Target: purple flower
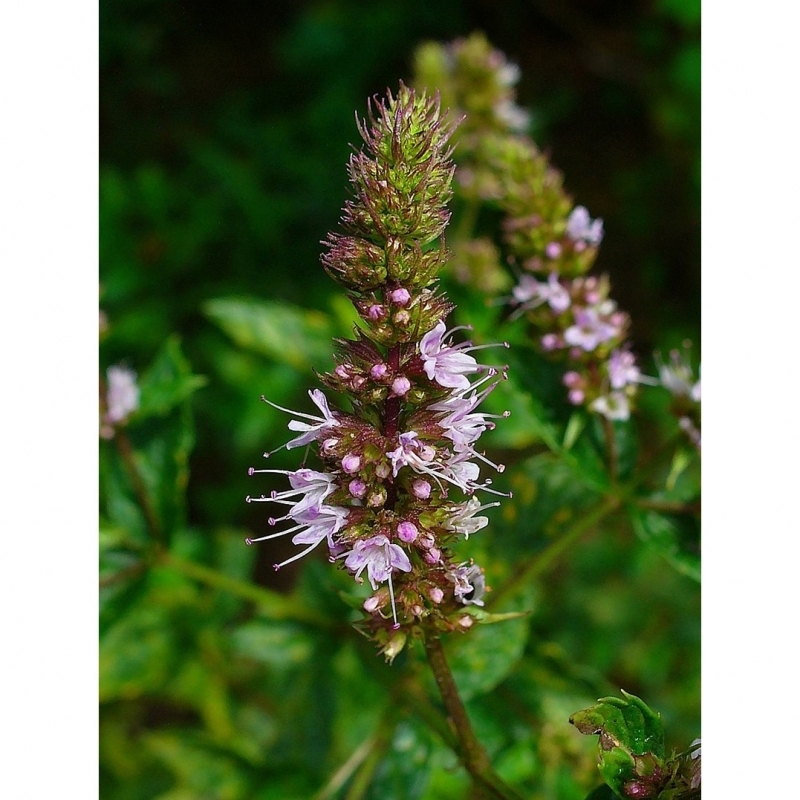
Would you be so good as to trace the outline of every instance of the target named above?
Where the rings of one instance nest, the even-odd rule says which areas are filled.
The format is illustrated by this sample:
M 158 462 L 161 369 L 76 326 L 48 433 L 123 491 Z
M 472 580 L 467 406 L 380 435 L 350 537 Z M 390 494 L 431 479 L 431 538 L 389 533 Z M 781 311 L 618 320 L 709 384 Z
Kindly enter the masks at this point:
M 560 282 L 556 273 L 550 273 L 547 283 L 538 281 L 529 275 L 522 275 L 519 283 L 512 291 L 513 298 L 522 306 L 522 310 L 529 310 L 547 302 L 552 310 L 558 314 L 566 310 L 571 305 L 571 299 L 568 291 Z
M 345 565 L 354 575 L 357 581 L 365 568 L 372 588 L 376 589 L 378 584 L 389 580 L 393 569 L 398 569 L 405 572 L 411 571 L 411 564 L 409 558 L 400 546 L 390 543 L 388 538 L 384 534 L 379 534 L 368 539 L 357 541 L 345 559 Z
M 592 220 L 586 208 L 582 206 L 576 206 L 571 213 L 568 219 L 566 233 L 575 242 L 583 242 L 590 245 L 599 245 L 603 237 L 603 221 L 599 218 Z
M 622 349 L 616 349 L 609 355 L 608 366 L 608 370 L 609 380 L 612 388 L 617 390 L 622 389 L 627 385 L 639 382 L 641 375 L 640 371 L 635 362 L 635 357 L 630 351 Z
M 107 391 L 107 411 L 104 418 L 106 422 L 112 425 L 122 421 L 139 407 L 139 389 L 136 383 L 136 373 L 128 368 L 120 366 L 110 366 L 107 371 L 108 386 Z
M 304 556 L 318 546 L 323 540 L 327 540 L 330 551 L 334 551 L 337 547 L 332 537 L 345 526 L 349 510 L 341 507 L 320 505 L 310 506 L 301 511 L 286 516 L 280 519 L 292 518 L 297 524 L 286 530 L 254 539 L 247 538 L 245 543 L 249 544 L 295 533 L 292 539 L 293 544 L 308 544 L 309 547 L 279 564 L 273 565 L 276 570 Z M 281 520 L 271 518 L 269 523 L 274 524 Z
M 475 359 L 464 351 L 470 346 L 466 344 L 453 346 L 444 344 L 443 340 L 446 334 L 445 322 L 441 321 L 422 338 L 419 345 L 425 372 L 429 379 L 436 382 L 442 387 L 466 390 L 470 384 L 465 375 L 479 371 L 480 367 Z
M 458 454 L 436 449 L 420 441 L 416 432 L 410 431 L 399 435 L 399 448 L 386 454 L 392 463 L 395 477 L 403 466 L 408 466 L 417 473 L 431 476 L 442 489 L 442 481 L 456 486 L 469 495 L 477 488 L 485 488 L 477 483 L 480 470 L 478 465 L 466 460 L 468 456 L 475 455 L 474 451 Z
M 292 506 L 286 517 L 294 518 L 311 508 L 319 507 L 324 499 L 337 488 L 333 476 L 306 468 L 302 468 L 295 471 L 277 470 L 256 470 L 251 468 L 248 474 L 265 473 L 284 474 L 288 476 L 292 489 L 282 492 L 272 492 L 269 498 L 248 498 L 248 502 L 259 501 L 280 503 Z
M 567 345 L 581 348 L 587 352 L 594 350 L 598 345 L 611 339 L 619 333 L 618 327 L 606 321 L 596 308 L 578 308 L 573 310 L 575 323 L 564 331 L 564 340 Z

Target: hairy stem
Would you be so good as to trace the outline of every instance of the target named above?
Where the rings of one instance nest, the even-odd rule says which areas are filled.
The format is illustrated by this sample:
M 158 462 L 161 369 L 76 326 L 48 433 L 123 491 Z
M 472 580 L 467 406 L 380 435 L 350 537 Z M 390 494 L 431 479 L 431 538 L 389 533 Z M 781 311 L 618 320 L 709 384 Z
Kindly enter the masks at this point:
M 456 751 L 462 764 L 473 779 L 489 796 L 501 800 L 522 800 L 521 796 L 504 782 L 494 771 L 486 752 L 474 733 L 465 708 L 460 698 L 439 637 L 432 635 L 425 638 L 426 653 L 456 738 Z

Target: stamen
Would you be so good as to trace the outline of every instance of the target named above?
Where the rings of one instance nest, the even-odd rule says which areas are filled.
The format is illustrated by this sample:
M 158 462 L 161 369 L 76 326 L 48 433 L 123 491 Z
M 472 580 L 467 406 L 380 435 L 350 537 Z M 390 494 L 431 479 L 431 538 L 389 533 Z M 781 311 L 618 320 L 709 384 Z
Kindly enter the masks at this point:
M 504 472 L 505 468 L 505 464 L 496 464 L 487 458 L 484 453 L 473 450 L 469 452 L 480 460 L 492 467 L 499 473 Z
M 396 629 L 400 627 L 397 618 L 395 600 L 394 596 L 392 579 L 391 572 L 391 567 L 390 569 L 388 579 L 389 586 L 393 619 L 394 623 L 393 627 Z
M 298 560 L 316 548 L 322 539 L 315 543 L 314 543 L 304 550 L 297 554 L 284 561 L 279 564 L 274 564 L 273 569 L 277 572 L 284 566 L 294 561 Z
M 302 417 L 317 422 L 325 422 L 324 418 L 288 409 L 278 405 L 269 400 L 263 395 L 262 395 L 260 399 L 275 408 L 291 415 Z

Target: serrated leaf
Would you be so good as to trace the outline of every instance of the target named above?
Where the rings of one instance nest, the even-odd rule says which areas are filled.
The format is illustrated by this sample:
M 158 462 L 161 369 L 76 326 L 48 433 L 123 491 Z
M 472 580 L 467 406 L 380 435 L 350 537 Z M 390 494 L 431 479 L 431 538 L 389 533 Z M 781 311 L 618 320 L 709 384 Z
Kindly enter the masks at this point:
M 204 306 L 204 312 L 226 332 L 237 345 L 298 369 L 309 371 L 312 367 L 321 368 L 331 362 L 333 324 L 329 316 L 317 311 L 313 311 L 283 303 L 241 298 L 219 298 L 207 302 Z
M 605 781 L 614 791 L 623 797 L 623 787 L 633 782 L 648 787 L 648 791 L 658 789 L 666 777 L 664 770 L 664 733 L 660 714 L 652 710 L 638 697 L 623 691 L 623 698 L 611 697 L 601 698 L 597 704 L 572 715 L 569 720 L 582 734 L 599 736 L 598 748 L 599 760 L 598 768 Z M 650 793 L 641 796 L 657 796 Z

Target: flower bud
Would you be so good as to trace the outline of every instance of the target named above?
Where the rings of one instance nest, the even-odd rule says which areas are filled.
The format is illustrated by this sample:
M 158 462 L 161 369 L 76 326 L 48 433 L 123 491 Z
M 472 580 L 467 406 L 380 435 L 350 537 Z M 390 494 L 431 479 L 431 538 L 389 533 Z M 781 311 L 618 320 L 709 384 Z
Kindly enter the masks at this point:
M 370 376 L 375 380 L 382 380 L 388 373 L 388 368 L 386 364 L 382 363 L 378 363 L 373 366 L 370 371 Z
M 406 288 L 402 287 L 394 290 L 389 293 L 389 299 L 395 304 L 402 307 L 406 306 L 412 297 Z
M 349 482 L 348 488 L 349 492 L 353 497 L 360 498 L 364 496 L 367 488 L 365 482 L 359 479 L 355 479 Z
M 403 542 L 410 543 L 416 540 L 419 532 L 416 526 L 409 521 L 403 521 L 398 524 L 397 530 L 398 536 Z
M 421 479 L 416 479 L 412 485 L 412 494 L 419 499 L 425 500 L 429 498 L 431 494 L 431 486 L 428 481 Z
M 343 457 L 341 464 L 344 471 L 349 474 L 354 474 L 361 468 L 361 458 L 356 454 L 351 453 Z
M 444 592 L 438 587 L 433 587 L 429 590 L 428 595 L 431 601 L 435 604 L 441 603 L 444 597 Z
M 407 394 L 411 387 L 409 379 L 404 376 L 399 376 L 392 382 L 392 391 L 395 396 L 403 396 Z

